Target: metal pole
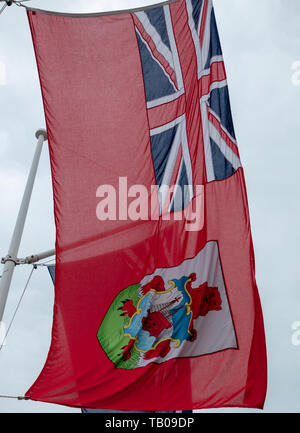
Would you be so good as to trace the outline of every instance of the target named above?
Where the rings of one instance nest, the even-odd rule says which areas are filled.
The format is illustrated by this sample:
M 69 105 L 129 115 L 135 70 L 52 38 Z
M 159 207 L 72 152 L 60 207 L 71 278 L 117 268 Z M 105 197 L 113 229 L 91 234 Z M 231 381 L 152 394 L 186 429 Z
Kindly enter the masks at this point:
M 12 277 L 16 263 L 17 256 L 22 236 L 31 196 L 36 175 L 42 149 L 43 142 L 47 140 L 47 131 L 41 129 L 36 132 L 37 143 L 35 152 L 22 200 L 17 219 L 7 255 L 3 262 L 5 262 L 2 276 L 0 280 L 0 322 L 2 321 L 5 307 L 11 282 Z
M 36 254 L 30 255 L 32 256 L 27 256 L 24 260 L 25 263 L 28 264 L 32 264 L 37 262 L 41 260 L 55 255 L 57 250 L 53 249 L 42 253 Z

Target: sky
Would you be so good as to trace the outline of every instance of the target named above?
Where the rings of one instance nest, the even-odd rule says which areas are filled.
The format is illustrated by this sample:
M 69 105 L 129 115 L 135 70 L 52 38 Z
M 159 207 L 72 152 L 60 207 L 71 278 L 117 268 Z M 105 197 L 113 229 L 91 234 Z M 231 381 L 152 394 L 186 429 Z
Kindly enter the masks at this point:
M 299 214 L 300 210 L 299 194 L 300 176 L 299 164 L 300 150 L 299 134 L 300 130 L 300 4 L 299 0 L 214 0 L 215 10 L 227 73 L 235 129 L 246 179 L 256 260 L 256 276 L 263 309 L 267 342 L 269 378 L 265 412 L 300 412 L 300 340 L 295 333 L 300 317 Z M 14 6 L 5 9 L 0 18 L 0 256 L 6 255 L 36 144 L 35 131 L 45 125 L 41 94 L 29 28 L 24 8 Z M 0 353 L 0 395 L 23 395 L 34 381 L 44 365 L 50 343 L 54 290 L 45 266 L 35 270 L 5 345 Z M 19 254 L 22 257 L 54 248 L 55 233 L 48 148 L 45 143 L 42 154 Z M 134 7 L 158 3 L 154 0 L 32 0 L 29 6 L 44 9 L 71 12 L 96 12 Z M 56 405 L 0 398 L 0 412 L 79 412 L 79 410 Z M 9 323 L 31 270 L 31 266 L 18 266 L 14 275 L 3 322 Z M 255 412 L 255 410 L 231 409 L 218 409 L 213 412 Z

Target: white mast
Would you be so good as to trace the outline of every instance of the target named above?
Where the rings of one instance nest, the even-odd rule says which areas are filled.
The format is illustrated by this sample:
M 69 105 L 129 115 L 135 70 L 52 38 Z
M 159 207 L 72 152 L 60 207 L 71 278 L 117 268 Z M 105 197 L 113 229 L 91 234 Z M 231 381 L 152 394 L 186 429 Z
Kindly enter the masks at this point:
M 36 133 L 37 143 L 35 152 L 22 200 L 17 219 L 7 255 L 3 260 L 4 264 L 3 272 L 0 281 L 0 324 L 2 320 L 9 290 L 14 269 L 17 263 L 17 257 L 22 236 L 31 196 L 36 175 L 42 149 L 44 141 L 47 141 L 47 132 L 43 129 L 39 129 Z

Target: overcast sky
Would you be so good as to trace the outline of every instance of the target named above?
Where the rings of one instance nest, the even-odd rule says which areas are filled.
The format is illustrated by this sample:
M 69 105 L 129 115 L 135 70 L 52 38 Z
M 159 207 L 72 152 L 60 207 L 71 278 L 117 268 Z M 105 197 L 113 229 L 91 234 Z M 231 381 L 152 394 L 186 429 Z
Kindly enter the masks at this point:
M 300 208 L 299 198 L 300 172 L 299 167 L 300 149 L 300 74 L 293 76 L 292 65 L 300 71 L 300 0 L 214 0 L 215 9 L 228 77 L 234 122 L 247 184 L 256 259 L 257 280 L 264 313 L 269 365 L 269 383 L 265 412 L 300 412 L 300 347 L 292 344 L 292 324 L 300 320 L 299 216 Z M 24 8 L 13 6 L 0 15 L 0 256 L 6 255 L 35 146 L 35 130 L 45 126 L 40 89 L 30 33 Z M 5 346 L 0 353 L 0 394 L 23 395 L 34 381 L 42 368 L 49 348 L 52 321 L 53 287 L 46 268 L 37 268 L 33 276 Z M 19 255 L 20 257 L 54 248 L 55 234 L 48 150 L 45 144 Z M 154 0 L 31 0 L 32 7 L 71 12 L 88 12 L 135 7 L 159 2 Z M 66 407 L 40 403 L 0 399 L 0 412 L 79 412 Z M 16 269 L 5 314 L 5 323 L 9 322 L 32 267 L 23 266 Z M 224 409 L 216 412 L 243 411 L 236 409 Z

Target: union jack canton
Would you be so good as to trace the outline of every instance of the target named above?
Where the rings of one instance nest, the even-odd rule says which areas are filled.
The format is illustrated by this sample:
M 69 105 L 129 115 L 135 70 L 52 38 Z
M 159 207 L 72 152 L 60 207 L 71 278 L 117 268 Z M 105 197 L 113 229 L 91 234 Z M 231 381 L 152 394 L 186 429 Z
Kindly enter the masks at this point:
M 188 16 L 189 29 L 192 35 L 196 56 L 186 46 L 186 50 L 177 44 L 177 37 L 186 31 L 186 27 L 178 20 L 174 23 L 170 11 L 170 4 L 138 12 L 133 15 L 141 59 L 144 80 L 151 141 L 151 148 L 157 184 L 159 188 L 175 186 L 169 211 L 174 211 L 186 208 L 194 195 L 194 185 L 224 179 L 232 175 L 241 165 L 232 120 L 226 75 L 214 12 L 211 0 L 185 0 L 186 12 Z M 176 185 L 186 192 L 181 199 L 176 200 Z M 200 153 L 204 154 L 203 174 L 196 158 L 201 159 Z M 164 204 L 164 193 L 160 194 L 161 208 Z M 195 155 L 195 161 L 191 161 L 191 155 Z M 194 173 L 193 167 L 197 167 L 198 173 Z

